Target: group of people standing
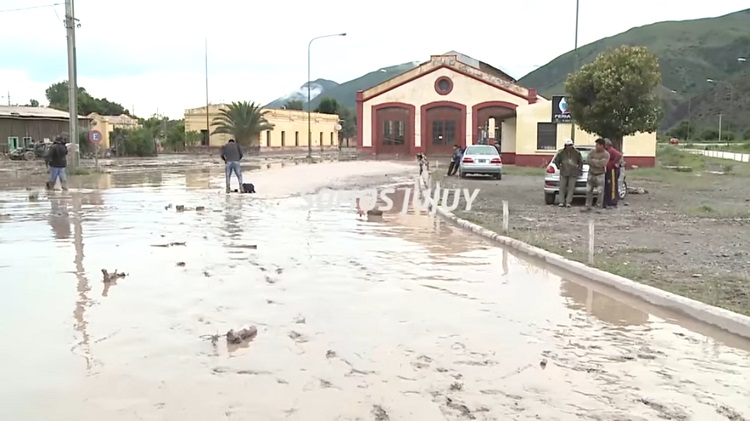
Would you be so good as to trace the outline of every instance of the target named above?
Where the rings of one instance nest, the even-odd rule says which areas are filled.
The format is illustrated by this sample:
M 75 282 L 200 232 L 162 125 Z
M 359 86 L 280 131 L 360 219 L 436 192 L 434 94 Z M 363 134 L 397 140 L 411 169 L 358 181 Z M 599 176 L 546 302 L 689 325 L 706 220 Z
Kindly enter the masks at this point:
M 612 209 L 617 207 L 619 198 L 619 181 L 622 164 L 622 153 L 612 146 L 612 142 L 605 138 L 600 138 L 595 141 L 595 148 L 589 154 L 586 160 L 589 166 L 586 193 L 586 206 L 582 211 L 587 212 L 592 210 L 594 189 L 598 191 L 597 204 L 604 209 Z M 559 189 L 560 207 L 570 207 L 573 198 L 576 182 L 583 169 L 584 161 L 581 153 L 575 148 L 574 143 L 571 139 L 567 139 L 564 144 L 564 148 L 557 154 L 553 162 L 560 171 Z

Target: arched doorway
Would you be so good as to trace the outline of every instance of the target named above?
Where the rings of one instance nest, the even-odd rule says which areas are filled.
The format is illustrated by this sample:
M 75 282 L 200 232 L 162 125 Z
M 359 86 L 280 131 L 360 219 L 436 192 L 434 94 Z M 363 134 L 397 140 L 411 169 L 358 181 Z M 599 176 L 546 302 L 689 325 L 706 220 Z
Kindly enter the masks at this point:
M 457 103 L 446 101 L 440 101 L 424 105 L 421 110 L 422 124 L 422 146 L 428 155 L 442 155 L 451 153 L 455 144 L 465 147 L 466 141 L 466 106 Z
M 408 155 L 414 144 L 414 107 L 406 104 L 398 103 L 384 103 L 373 107 L 372 111 L 373 115 L 372 130 L 373 143 L 378 154 L 391 154 Z
M 502 142 L 502 121 L 515 117 L 516 104 L 500 101 L 490 101 L 478 104 L 472 107 L 472 136 L 474 144 L 493 144 Z

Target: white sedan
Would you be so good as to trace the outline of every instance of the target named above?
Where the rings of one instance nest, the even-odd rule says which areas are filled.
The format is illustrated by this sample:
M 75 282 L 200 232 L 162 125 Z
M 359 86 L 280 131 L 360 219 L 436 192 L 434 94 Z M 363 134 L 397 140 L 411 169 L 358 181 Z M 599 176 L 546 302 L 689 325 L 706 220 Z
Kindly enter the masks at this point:
M 468 174 L 487 175 L 493 176 L 496 180 L 501 180 L 503 168 L 502 161 L 500 155 L 495 147 L 488 145 L 471 145 L 466 148 L 459 169 L 459 174 L 462 179 Z

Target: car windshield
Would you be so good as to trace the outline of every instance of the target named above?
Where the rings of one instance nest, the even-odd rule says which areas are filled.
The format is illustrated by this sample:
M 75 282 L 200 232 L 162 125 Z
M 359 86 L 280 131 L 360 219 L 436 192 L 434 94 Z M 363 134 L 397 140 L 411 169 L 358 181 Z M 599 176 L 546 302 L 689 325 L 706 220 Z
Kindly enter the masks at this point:
M 578 149 L 582 156 L 583 161 L 586 162 L 591 151 L 592 150 L 587 148 L 585 149 Z
M 465 155 L 490 155 L 499 156 L 496 148 L 492 146 L 471 146 L 466 149 Z

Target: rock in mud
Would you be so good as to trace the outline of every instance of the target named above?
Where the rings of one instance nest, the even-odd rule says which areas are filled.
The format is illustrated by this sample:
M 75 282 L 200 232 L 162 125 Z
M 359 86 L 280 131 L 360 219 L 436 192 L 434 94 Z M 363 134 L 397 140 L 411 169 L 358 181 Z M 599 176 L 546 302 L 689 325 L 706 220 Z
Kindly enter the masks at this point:
M 179 267 L 185 267 L 186 265 L 186 263 L 184 262 L 178 262 L 176 265 Z
M 184 212 L 185 210 L 185 206 L 183 205 L 176 205 L 176 207 L 175 208 L 177 212 Z
M 30 192 L 28 195 L 28 199 L 31 201 L 35 201 L 38 200 L 39 196 L 39 192 Z
M 248 326 L 236 330 L 234 329 L 228 331 L 226 335 L 227 342 L 236 344 L 248 339 L 255 337 L 257 334 L 257 328 L 254 326 Z
M 379 405 L 373 405 L 372 413 L 374 416 L 376 421 L 390 421 L 390 418 L 386 411 Z
M 106 283 L 110 283 L 116 281 L 117 279 L 126 277 L 126 274 L 123 272 L 119 272 L 116 270 L 110 273 L 105 269 L 101 269 L 101 271 L 103 275 L 103 282 Z
M 194 209 L 199 212 L 201 211 L 205 211 L 206 208 L 203 206 L 198 206 Z

